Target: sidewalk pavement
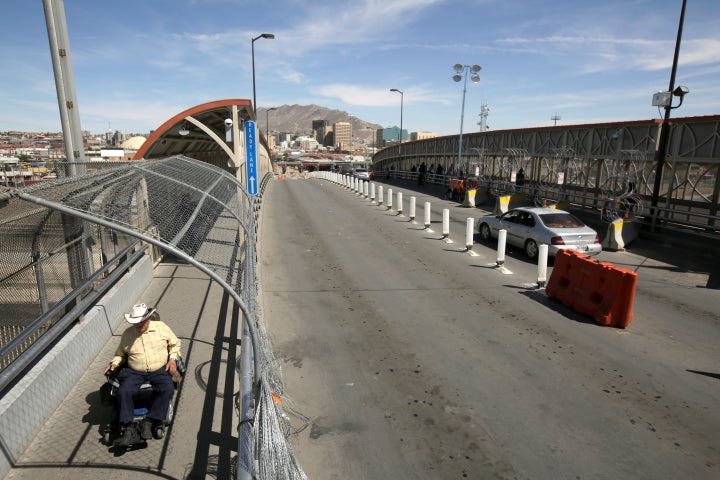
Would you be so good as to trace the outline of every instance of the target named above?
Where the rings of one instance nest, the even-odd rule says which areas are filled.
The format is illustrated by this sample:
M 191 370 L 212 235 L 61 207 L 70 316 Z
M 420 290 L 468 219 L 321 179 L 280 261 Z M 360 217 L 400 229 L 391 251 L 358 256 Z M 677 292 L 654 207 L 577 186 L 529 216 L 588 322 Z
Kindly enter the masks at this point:
M 53 480 L 58 478 L 120 480 L 155 478 L 180 479 L 231 478 L 231 463 L 236 454 L 238 417 L 234 407 L 235 395 L 240 391 L 234 364 L 240 353 L 239 309 L 214 282 L 190 265 L 164 263 L 155 267 L 153 280 L 140 301 L 157 307 L 162 321 L 170 325 L 182 342 L 181 352 L 189 369 L 174 398 L 175 418 L 164 439 L 152 440 L 129 451 L 102 444 L 101 428 L 112 417 L 111 407 L 101 405 L 99 390 L 105 379 L 102 373 L 117 347 L 121 333 L 129 325 L 123 322 L 70 393 L 4 479 Z

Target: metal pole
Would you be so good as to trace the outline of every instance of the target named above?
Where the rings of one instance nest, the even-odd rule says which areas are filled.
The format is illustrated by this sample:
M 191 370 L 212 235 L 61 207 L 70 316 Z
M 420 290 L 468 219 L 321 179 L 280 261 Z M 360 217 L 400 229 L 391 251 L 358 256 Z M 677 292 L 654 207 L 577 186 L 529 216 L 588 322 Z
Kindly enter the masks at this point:
M 257 119 L 256 94 L 255 70 L 254 53 L 254 42 L 260 38 L 274 39 L 275 38 L 274 34 L 263 33 L 256 37 L 252 38 L 251 45 L 252 69 L 253 93 L 253 108 L 254 118 Z
M 399 141 L 402 145 L 403 141 L 403 111 L 404 97 L 404 93 L 400 91 L 401 97 L 401 105 L 400 126 Z
M 253 108 L 254 116 L 256 119 L 257 114 L 256 103 L 256 88 L 255 73 L 254 50 L 254 42 L 261 36 L 257 36 L 259 37 L 252 38 L 251 45 L 252 70 L 253 97 Z
M 56 86 L 60 117 L 64 139 L 66 159 L 65 175 L 74 176 L 85 172 L 85 159 L 78 104 L 71 58 L 68 32 L 64 7 L 62 0 L 43 0 L 48 36 Z
M 401 101 L 400 122 L 400 129 L 398 137 L 398 155 L 401 156 L 402 154 L 402 147 L 401 145 L 403 141 L 403 109 L 404 97 L 404 93 L 398 89 L 394 88 L 389 91 L 400 93 L 401 97 Z
M 667 147 L 669 139 L 669 121 L 671 109 L 672 97 L 665 109 L 665 113 L 660 132 L 657 149 L 655 153 L 655 161 L 656 165 L 655 178 L 651 200 L 651 215 L 655 220 L 657 217 L 657 207 L 661 185 L 663 169 L 667 152 Z M 673 93 L 679 55 L 686 5 L 686 0 L 683 0 L 677 34 L 673 63 L 669 85 L 669 92 Z
M 459 138 L 458 157 L 457 168 L 456 173 L 459 177 L 461 165 L 462 149 L 463 124 L 464 120 L 464 109 L 466 93 L 467 77 L 467 72 L 468 66 L 463 67 L 464 83 L 462 102 L 461 115 L 460 129 Z

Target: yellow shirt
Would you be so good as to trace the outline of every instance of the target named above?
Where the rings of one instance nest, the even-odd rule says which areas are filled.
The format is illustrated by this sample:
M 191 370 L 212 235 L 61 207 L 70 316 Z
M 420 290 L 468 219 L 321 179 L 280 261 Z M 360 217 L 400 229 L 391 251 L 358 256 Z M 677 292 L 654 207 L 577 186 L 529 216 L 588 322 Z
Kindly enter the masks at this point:
M 138 334 L 133 326 L 126 329 L 122 334 L 120 344 L 111 363 L 117 366 L 125 359 L 131 369 L 142 372 L 152 372 L 164 367 L 170 359 L 177 359 L 180 351 L 181 342 L 163 321 L 150 321 L 148 330 L 142 334 Z

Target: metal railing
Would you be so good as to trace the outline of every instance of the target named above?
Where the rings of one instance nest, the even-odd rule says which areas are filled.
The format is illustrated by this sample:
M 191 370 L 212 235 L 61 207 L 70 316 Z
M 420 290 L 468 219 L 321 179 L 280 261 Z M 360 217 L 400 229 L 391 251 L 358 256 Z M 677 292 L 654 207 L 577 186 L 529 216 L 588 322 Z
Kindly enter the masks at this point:
M 141 246 L 137 240 L 122 251 L 74 289 L 45 313 L 20 330 L 0 348 L 0 395 L 4 394 L 6 387 L 12 383 L 18 375 L 26 369 L 75 322 L 125 274 L 145 253 L 147 246 Z

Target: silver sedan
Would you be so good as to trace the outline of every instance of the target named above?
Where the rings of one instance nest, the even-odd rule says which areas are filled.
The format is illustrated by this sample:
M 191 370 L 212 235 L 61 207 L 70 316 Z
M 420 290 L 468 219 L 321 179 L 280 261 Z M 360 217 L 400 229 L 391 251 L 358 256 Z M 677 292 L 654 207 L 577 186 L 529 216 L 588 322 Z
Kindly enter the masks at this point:
M 511 210 L 501 215 L 492 215 L 480 217 L 478 221 L 479 234 L 481 239 L 487 241 L 493 238 L 497 238 L 499 230 L 504 229 L 507 233 L 506 239 L 507 243 L 524 249 L 527 256 L 532 259 L 537 259 L 540 244 L 548 244 L 548 254 L 553 257 L 560 249 L 573 249 L 582 253 L 593 254 L 601 253 L 602 249 L 597 232 L 570 213 L 559 209 L 547 208 L 519 207 Z

